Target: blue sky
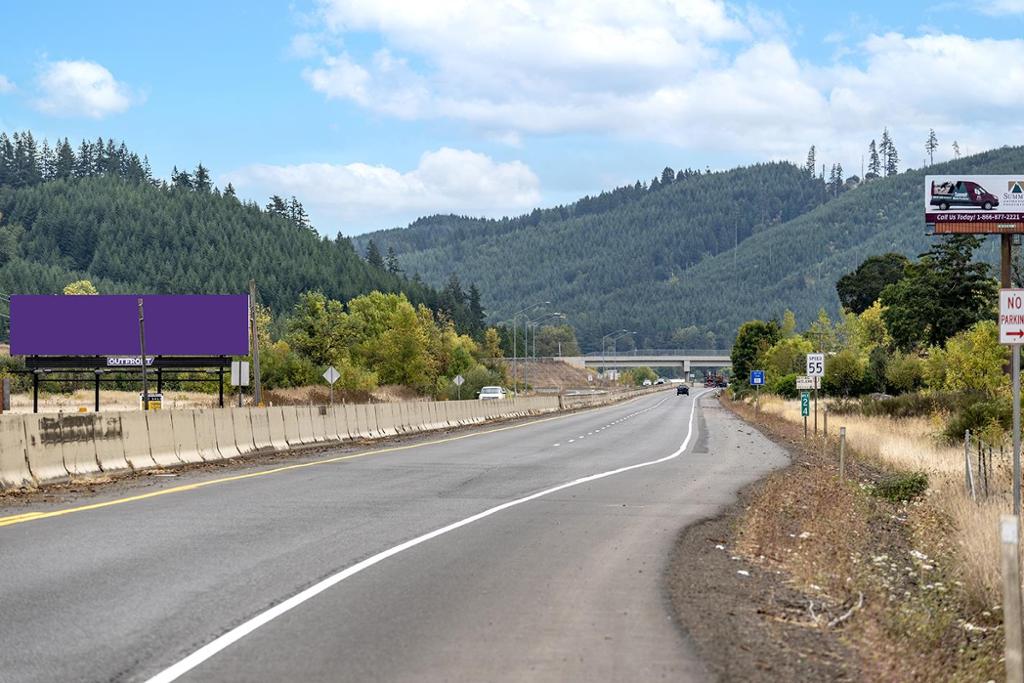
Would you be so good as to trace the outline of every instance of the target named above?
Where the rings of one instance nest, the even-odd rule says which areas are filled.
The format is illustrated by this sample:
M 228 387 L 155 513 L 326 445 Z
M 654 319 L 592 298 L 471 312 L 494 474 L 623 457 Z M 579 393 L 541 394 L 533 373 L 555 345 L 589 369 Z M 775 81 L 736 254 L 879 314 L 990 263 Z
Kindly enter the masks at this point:
M 300 197 L 323 234 L 352 233 L 404 224 L 420 215 L 447 212 L 500 216 L 567 201 L 658 173 L 665 165 L 721 168 L 770 159 L 802 161 L 810 144 L 818 145 L 820 161 L 842 163 L 847 173 L 858 172 L 866 143 L 887 125 L 907 166 L 920 166 L 928 127 L 937 128 L 944 159 L 954 138 L 966 152 L 1020 141 L 1019 113 L 1024 99 L 1024 0 L 979 0 L 975 2 L 727 2 L 716 0 L 564 0 L 461 3 L 454 0 L 309 0 L 295 3 L 201 2 L 57 2 L 9 3 L 4 10 L 7 29 L 0 57 L 0 130 L 30 129 L 39 137 L 115 137 L 148 156 L 158 176 L 202 160 L 221 184 L 232 181 L 242 195 L 262 202 L 273 192 Z

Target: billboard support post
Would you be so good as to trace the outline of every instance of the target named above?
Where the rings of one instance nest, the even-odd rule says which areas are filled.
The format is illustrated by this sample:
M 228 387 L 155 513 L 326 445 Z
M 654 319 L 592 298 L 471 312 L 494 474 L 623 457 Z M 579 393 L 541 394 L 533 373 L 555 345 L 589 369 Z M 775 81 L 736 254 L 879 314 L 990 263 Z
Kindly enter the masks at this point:
M 142 376 L 142 398 L 143 410 L 148 410 L 149 407 L 147 370 L 146 361 L 144 325 L 143 300 L 140 296 L 138 299 L 138 314 L 140 347 L 140 364 Z
M 1001 270 L 1000 287 L 1007 290 L 1013 286 L 1011 282 L 1012 262 L 1012 234 L 1004 234 L 1000 236 L 1001 238 Z
M 249 284 L 250 294 L 249 292 L 252 344 L 252 356 L 254 371 L 253 404 L 257 406 L 262 405 L 261 373 L 260 366 L 257 318 L 256 297 L 256 286 L 255 279 L 250 279 Z

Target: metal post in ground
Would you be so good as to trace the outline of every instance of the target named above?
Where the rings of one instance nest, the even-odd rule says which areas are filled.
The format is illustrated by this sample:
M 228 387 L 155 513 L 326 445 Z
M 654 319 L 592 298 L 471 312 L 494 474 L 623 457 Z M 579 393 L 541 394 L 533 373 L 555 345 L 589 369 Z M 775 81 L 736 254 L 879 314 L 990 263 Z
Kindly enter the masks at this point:
M 138 316 L 140 343 L 140 361 L 142 380 L 142 402 L 143 410 L 149 410 L 149 401 L 148 384 L 146 360 L 145 344 L 144 325 L 143 300 L 140 296 L 137 301 L 138 305 Z
M 971 440 L 971 434 L 970 430 L 965 430 L 964 439 L 965 474 L 965 489 L 969 494 L 970 490 L 969 469 L 970 448 Z
M 1000 522 L 1001 559 L 1003 584 L 1003 609 L 1004 619 L 1006 680 L 1010 683 L 1024 683 L 1024 657 L 1022 653 L 1024 646 L 1022 641 L 1020 564 L 1019 547 L 1019 524 L 1017 516 L 1003 515 Z
M 1019 517 L 1021 513 L 1021 418 L 1020 359 L 1020 345 L 1011 345 L 1011 367 L 1013 394 L 1012 398 L 1013 402 L 1013 514 Z
M 839 475 L 841 482 L 845 477 L 845 457 L 846 435 L 846 427 L 840 427 L 839 432 Z

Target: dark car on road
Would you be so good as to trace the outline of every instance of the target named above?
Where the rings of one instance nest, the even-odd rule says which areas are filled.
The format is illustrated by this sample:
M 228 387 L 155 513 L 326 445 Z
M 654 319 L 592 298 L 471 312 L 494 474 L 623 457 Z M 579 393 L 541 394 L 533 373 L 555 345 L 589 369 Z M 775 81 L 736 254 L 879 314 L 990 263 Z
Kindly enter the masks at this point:
M 678 386 L 677 389 L 677 395 L 689 395 L 689 388 L 685 386 Z

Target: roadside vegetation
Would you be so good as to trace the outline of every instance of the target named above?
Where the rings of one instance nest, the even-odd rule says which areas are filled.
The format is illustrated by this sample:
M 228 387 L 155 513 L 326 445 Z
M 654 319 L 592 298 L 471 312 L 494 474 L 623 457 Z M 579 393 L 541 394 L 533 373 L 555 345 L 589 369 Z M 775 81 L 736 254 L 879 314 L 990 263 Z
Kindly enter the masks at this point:
M 780 320 L 752 320 L 741 327 L 732 356 L 737 378 L 745 378 L 752 369 L 764 369 L 767 383 L 760 394 L 761 423 L 792 443 L 800 465 L 768 480 L 739 527 L 746 553 L 791 575 L 808 593 L 820 592 L 823 607 L 863 605 L 864 617 L 847 635 L 870 664 L 869 671 L 888 680 L 932 679 L 979 680 L 1001 676 L 1002 618 L 997 520 L 1012 507 L 1008 440 L 1011 416 L 1008 348 L 999 344 L 995 313 L 997 287 L 988 266 L 972 259 L 981 242 L 971 235 L 945 238 L 915 261 L 892 253 L 871 258 L 838 282 L 837 290 L 845 309 L 836 321 L 823 312 L 801 332 L 789 312 Z M 826 368 L 821 388 L 831 439 L 804 439 L 796 377 L 803 374 L 807 352 L 825 352 Z M 733 383 L 734 407 L 753 421 L 750 389 L 744 381 Z M 846 429 L 847 480 L 839 481 L 836 434 L 840 425 Z M 975 493 L 965 484 L 964 431 L 971 432 Z M 982 478 L 976 450 L 979 438 L 992 447 L 991 464 Z

